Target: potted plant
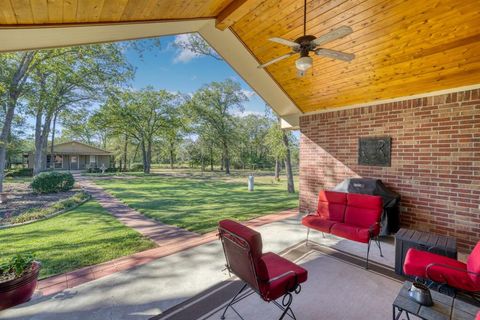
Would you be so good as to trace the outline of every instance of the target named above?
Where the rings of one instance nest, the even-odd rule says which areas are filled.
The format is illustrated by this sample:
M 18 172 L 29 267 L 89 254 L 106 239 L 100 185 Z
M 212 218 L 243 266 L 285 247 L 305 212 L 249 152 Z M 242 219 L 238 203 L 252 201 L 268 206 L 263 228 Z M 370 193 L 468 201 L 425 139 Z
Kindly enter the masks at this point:
M 34 260 L 33 256 L 30 254 L 17 254 L 8 261 L 0 264 L 0 310 L 8 308 L 25 302 L 29 300 L 33 294 L 37 284 L 37 281 L 41 265 L 40 262 Z

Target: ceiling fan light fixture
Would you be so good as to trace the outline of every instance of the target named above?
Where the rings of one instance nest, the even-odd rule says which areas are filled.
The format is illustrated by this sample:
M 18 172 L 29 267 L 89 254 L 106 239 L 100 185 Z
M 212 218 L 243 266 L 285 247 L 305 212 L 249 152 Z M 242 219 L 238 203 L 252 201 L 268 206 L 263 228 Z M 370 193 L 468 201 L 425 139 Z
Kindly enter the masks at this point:
M 303 57 L 298 58 L 295 63 L 296 64 L 296 68 L 301 71 L 305 71 L 312 67 L 313 63 L 313 59 L 311 57 L 307 56 Z

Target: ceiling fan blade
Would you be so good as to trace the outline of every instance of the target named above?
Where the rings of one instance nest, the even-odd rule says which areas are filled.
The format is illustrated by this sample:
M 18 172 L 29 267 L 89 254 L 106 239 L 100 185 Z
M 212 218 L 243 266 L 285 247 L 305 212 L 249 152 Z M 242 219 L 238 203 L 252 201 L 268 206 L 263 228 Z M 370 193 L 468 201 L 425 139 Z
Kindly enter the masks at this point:
M 321 48 L 316 50 L 315 49 L 315 54 L 321 56 L 323 56 L 335 59 L 346 61 L 350 61 L 354 59 L 355 55 L 354 54 L 328 49 Z
M 270 61 L 265 63 L 258 66 L 258 68 L 263 68 L 268 66 L 279 61 L 289 57 L 297 53 L 293 52 L 289 52 L 291 53 L 286 54 L 271 60 Z
M 269 39 L 269 41 L 275 42 L 281 44 L 294 48 L 297 48 L 301 46 L 297 43 L 293 41 L 277 37 L 274 37 Z
M 347 26 L 342 26 L 325 34 L 312 41 L 312 43 L 316 46 L 318 46 L 332 41 L 346 36 L 352 33 L 353 31 L 351 27 Z

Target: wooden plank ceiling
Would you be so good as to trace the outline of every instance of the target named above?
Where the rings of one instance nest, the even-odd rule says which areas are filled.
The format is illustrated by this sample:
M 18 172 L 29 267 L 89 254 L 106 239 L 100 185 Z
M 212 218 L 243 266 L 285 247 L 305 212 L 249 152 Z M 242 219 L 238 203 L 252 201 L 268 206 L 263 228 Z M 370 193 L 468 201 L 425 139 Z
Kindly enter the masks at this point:
M 480 0 L 433 0 L 427 1 L 405 0 L 308 0 L 307 33 L 319 36 L 339 26 L 346 25 L 352 27 L 353 33 L 345 38 L 326 44 L 325 48 L 354 53 L 357 57 L 350 63 L 314 56 L 314 67 L 302 78 L 297 78 L 294 65 L 295 56 L 269 66 L 267 70 L 275 80 L 303 112 L 307 112 L 418 94 L 480 83 Z M 258 60 L 263 63 L 288 52 L 289 48 L 267 41 L 271 37 L 281 37 L 294 40 L 303 34 L 303 0 L 197 0 L 193 1 L 147 0 L 0 0 L 0 25 L 19 24 L 70 23 L 131 21 L 217 17 L 217 26 L 222 29 L 229 26 Z
M 0 24 L 21 24 L 25 25 L 38 24 L 81 23 L 117 22 L 124 21 L 137 21 L 183 19 L 216 17 L 233 0 L 185 0 L 181 1 L 171 0 L 0 0 Z

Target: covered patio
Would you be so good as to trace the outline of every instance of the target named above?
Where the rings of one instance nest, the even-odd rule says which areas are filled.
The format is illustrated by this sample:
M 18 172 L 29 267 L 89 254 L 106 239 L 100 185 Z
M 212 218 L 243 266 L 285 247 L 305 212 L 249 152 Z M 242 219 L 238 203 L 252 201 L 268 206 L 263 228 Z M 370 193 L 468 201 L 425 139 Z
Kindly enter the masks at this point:
M 459 263 L 480 266 L 479 256 L 466 259 L 480 240 L 480 47 L 479 1 L 388 1 L 376 0 L 354 1 L 245 0 L 149 1 L 0 1 L 0 52 L 7 52 L 144 38 L 195 32 L 201 35 L 238 73 L 278 115 L 285 130 L 301 130 L 299 215 L 256 228 L 264 238 L 264 251 L 275 252 L 305 268 L 310 276 L 292 305 L 298 319 L 384 319 L 392 316 L 392 306 L 407 277 L 394 273 L 396 253 L 394 234 L 380 238 L 383 257 L 373 244 L 370 251 L 371 267 L 364 269 L 366 245 L 377 231 L 368 229 L 367 242 L 311 231 L 308 245 L 306 241 L 307 227 L 301 220 L 306 213 L 320 214 L 319 192 L 332 189 L 346 178 L 369 178 L 378 180 L 401 197 L 398 214 L 401 227 L 455 239 Z M 0 312 L 0 319 L 193 319 L 218 319 L 239 283 L 225 271 L 225 260 L 220 240 L 198 246 L 43 297 L 40 292 L 28 303 Z M 274 319 L 279 311 L 255 294 L 238 303 L 237 311 L 246 319 Z M 458 293 L 444 319 L 472 319 L 480 306 L 469 296 Z M 308 60 L 296 39 L 307 33 L 319 38 L 346 27 L 352 31 L 325 42 L 317 52 Z M 468 272 L 479 287 L 479 270 Z M 226 319 L 238 319 L 238 315 L 230 309 Z M 258 66 L 283 56 L 282 60 L 263 67 Z M 436 303 L 448 295 L 441 293 Z

